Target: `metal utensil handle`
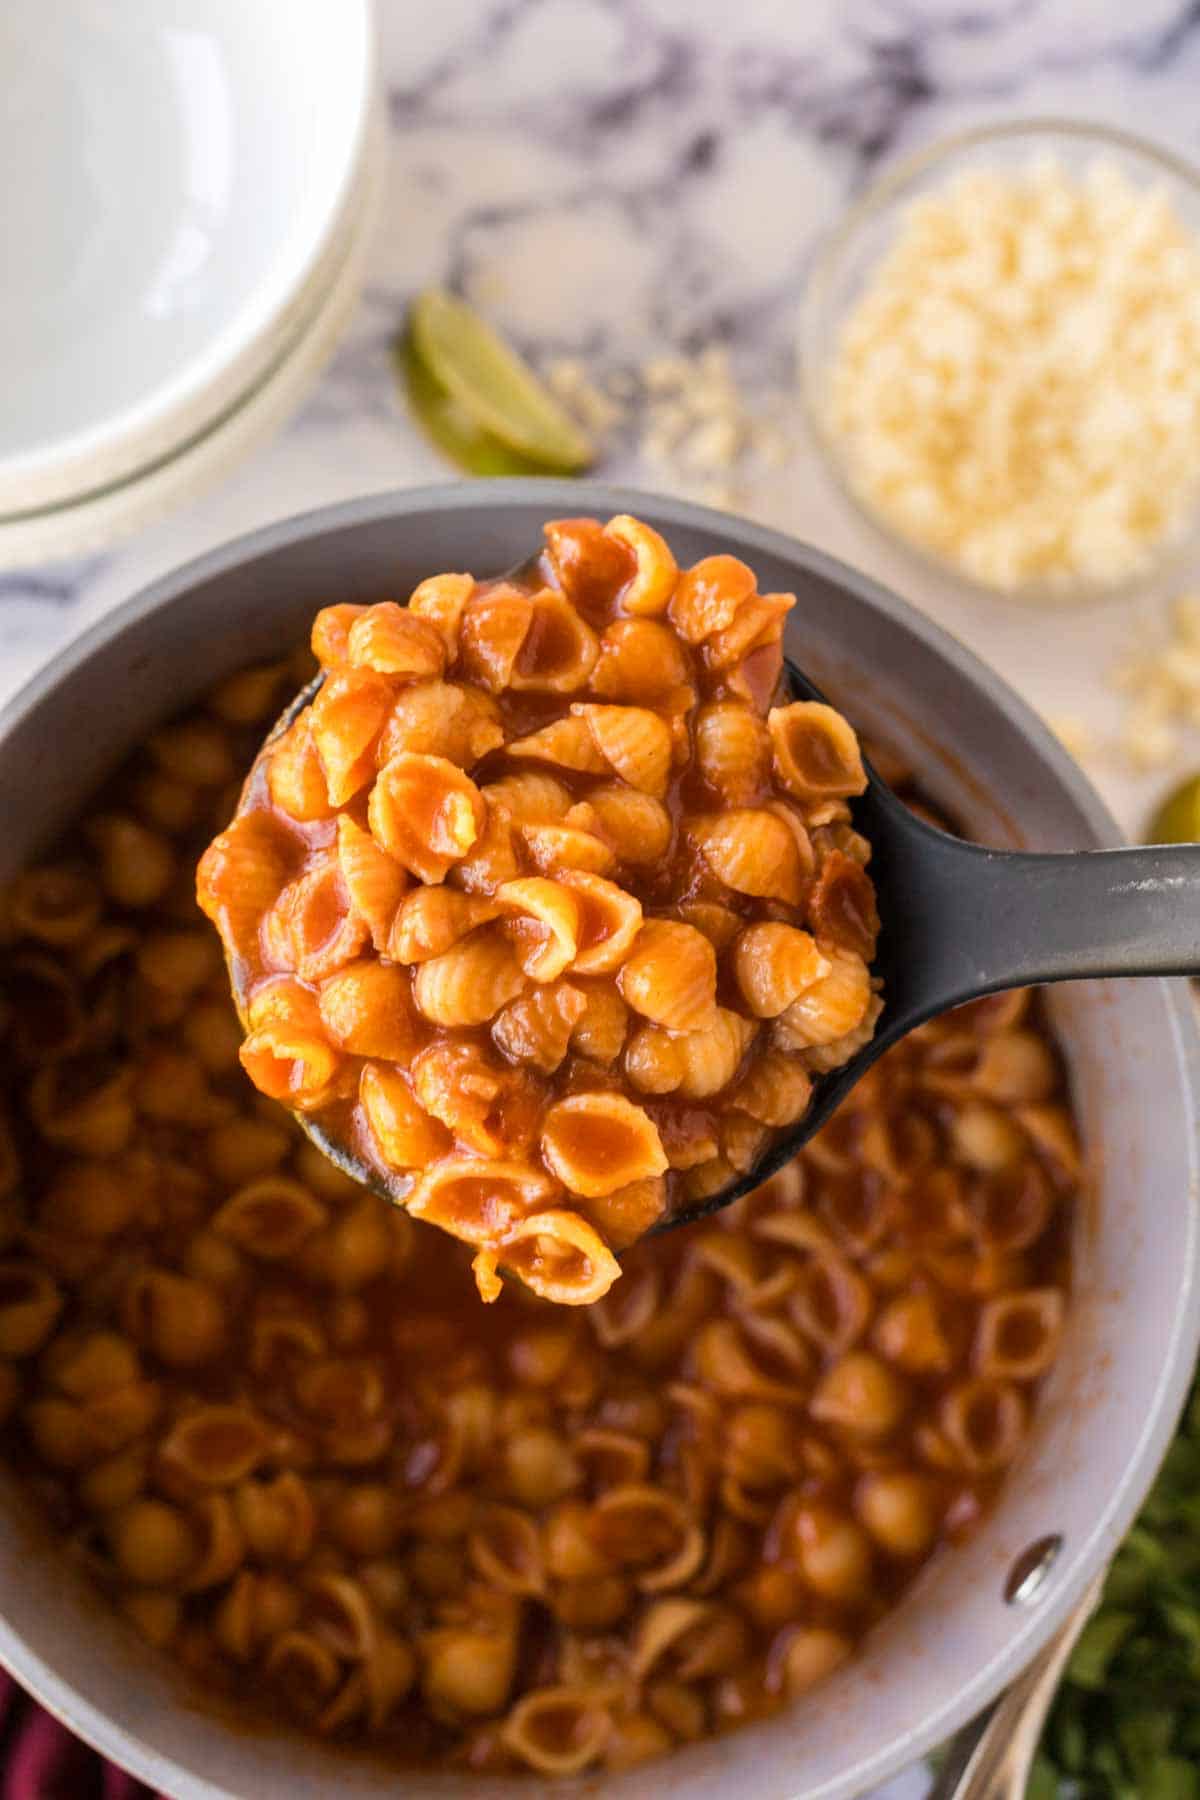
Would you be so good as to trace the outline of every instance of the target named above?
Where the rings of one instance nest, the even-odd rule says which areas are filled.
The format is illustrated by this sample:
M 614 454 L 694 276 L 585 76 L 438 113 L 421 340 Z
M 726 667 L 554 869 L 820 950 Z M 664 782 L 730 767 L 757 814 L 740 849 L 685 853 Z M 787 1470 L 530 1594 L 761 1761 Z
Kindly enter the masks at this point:
M 1075 1644 L 1100 1599 L 1104 1581 L 1103 1573 L 1094 1583 L 1053 1640 L 989 1710 L 963 1728 L 951 1742 L 947 1758 L 927 1800 L 1022 1800 L 1046 1717 Z

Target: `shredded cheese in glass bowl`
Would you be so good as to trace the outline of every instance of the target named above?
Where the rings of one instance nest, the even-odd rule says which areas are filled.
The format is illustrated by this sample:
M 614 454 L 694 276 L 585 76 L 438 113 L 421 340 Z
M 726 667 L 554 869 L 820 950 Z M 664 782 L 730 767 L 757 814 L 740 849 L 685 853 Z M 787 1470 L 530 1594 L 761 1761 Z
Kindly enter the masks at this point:
M 1200 178 L 1177 159 L 1121 133 L 1067 122 L 1033 121 L 964 133 L 902 164 L 862 198 L 827 243 L 812 274 L 801 324 L 801 360 L 809 415 L 839 480 L 873 521 L 922 556 L 987 591 L 1043 599 L 1088 597 L 1143 584 L 1194 543 L 1200 507 Z

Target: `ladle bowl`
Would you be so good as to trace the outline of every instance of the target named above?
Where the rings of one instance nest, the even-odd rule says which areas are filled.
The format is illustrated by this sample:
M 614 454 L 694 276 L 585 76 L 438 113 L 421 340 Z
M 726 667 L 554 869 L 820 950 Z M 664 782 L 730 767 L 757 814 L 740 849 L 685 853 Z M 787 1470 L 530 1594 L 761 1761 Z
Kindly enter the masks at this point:
M 811 1101 L 801 1120 L 771 1138 L 750 1169 L 692 1206 L 675 1206 L 653 1227 L 656 1233 L 706 1217 L 744 1196 L 789 1162 L 824 1124 L 874 1063 L 900 1039 L 941 1012 L 1006 989 L 1096 977 L 1200 975 L 1200 844 L 1054 853 L 987 849 L 933 826 L 904 804 L 865 757 L 868 788 L 852 805 L 853 823 L 873 847 L 870 867 L 882 926 L 872 971 L 882 982 L 883 1007 L 873 1036 L 842 1067 L 814 1079 Z M 345 1173 L 389 1198 L 402 1200 L 410 1182 L 391 1179 L 307 1114 L 297 1113 L 298 1122 L 314 1144 Z M 292 698 L 266 737 L 264 750 L 282 735 L 323 684 L 319 675 Z M 825 701 L 825 694 L 788 658 L 780 681 L 790 698 Z

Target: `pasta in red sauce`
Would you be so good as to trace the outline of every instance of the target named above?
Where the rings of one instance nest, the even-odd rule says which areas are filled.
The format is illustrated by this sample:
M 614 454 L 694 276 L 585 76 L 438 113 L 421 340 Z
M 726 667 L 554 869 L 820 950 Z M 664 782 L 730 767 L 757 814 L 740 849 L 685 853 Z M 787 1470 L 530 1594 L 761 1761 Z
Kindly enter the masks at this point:
M 576 1306 L 600 1299 L 621 1273 L 617 1255 L 663 1219 L 736 1183 L 810 1106 L 813 1073 L 839 1068 L 870 1038 L 883 1003 L 871 966 L 879 924 L 866 840 L 852 828 L 851 802 L 868 783 L 854 729 L 829 705 L 782 692 L 783 632 L 795 595 L 759 592 L 753 570 L 723 553 L 680 569 L 667 542 L 647 523 L 621 516 L 549 521 L 543 549 L 516 574 L 480 581 L 461 573 L 428 576 L 401 604 L 325 606 L 311 628 L 322 679 L 294 716 L 264 744 L 231 820 L 200 859 L 197 898 L 223 939 L 246 1036 L 242 1064 L 260 1090 L 289 1104 L 413 1215 L 473 1245 L 480 1296 L 498 1299 L 507 1270 L 545 1298 Z
M 1029 995 L 998 996 L 926 1026 L 878 1064 L 794 1166 L 710 1223 L 634 1246 L 621 1281 L 596 1305 L 565 1311 L 521 1292 L 497 1309 L 478 1305 L 466 1250 L 336 1172 L 244 1077 L 219 948 L 191 898 L 196 854 L 228 812 L 254 742 L 300 673 L 282 664 L 235 675 L 190 715 L 155 734 L 85 811 L 52 860 L 18 879 L 0 906 L 4 1121 L 0 1127 L 0 1400 L 6 1456 L 52 1526 L 135 1628 L 207 1688 L 335 1739 L 369 1739 L 401 1761 L 551 1774 L 625 1766 L 763 1715 L 814 1685 L 849 1656 L 934 1550 L 971 1532 L 1018 1454 L 1061 1328 L 1078 1151 L 1057 1052 Z

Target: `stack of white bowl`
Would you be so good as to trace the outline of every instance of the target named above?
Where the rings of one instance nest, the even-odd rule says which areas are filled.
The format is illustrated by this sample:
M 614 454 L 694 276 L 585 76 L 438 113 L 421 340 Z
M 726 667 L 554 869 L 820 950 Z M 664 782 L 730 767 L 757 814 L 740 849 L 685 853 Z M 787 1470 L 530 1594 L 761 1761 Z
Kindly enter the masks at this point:
M 370 0 L 105 0 L 104 6 L 80 6 L 67 0 L 5 0 L 0 10 L 0 244 L 0 569 L 95 548 L 227 473 L 233 461 L 292 410 L 328 356 L 358 294 L 380 158 Z

